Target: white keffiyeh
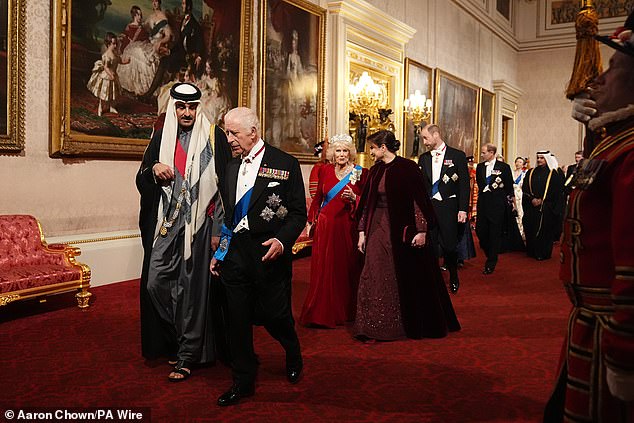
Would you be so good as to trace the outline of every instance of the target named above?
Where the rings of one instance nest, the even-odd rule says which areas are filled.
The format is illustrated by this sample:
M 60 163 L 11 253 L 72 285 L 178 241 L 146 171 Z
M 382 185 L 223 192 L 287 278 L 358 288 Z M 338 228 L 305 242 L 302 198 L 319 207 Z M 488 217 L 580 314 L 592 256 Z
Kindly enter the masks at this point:
M 191 256 L 191 247 L 194 236 L 203 225 L 206 218 L 207 210 L 217 193 L 217 182 L 210 136 L 211 124 L 199 108 L 197 112 L 189 144 L 184 179 L 184 185 L 188 190 L 184 196 L 182 207 L 186 222 L 185 226 L 184 257 L 187 261 Z M 159 158 L 160 162 L 174 168 L 174 155 L 178 130 L 178 123 L 175 108 L 175 100 L 170 98 L 163 128 Z M 162 188 L 165 195 L 161 197 L 158 210 L 157 225 L 155 232 L 155 240 L 158 235 L 161 225 L 169 210 L 169 202 L 172 197 L 174 189 L 173 183 Z M 163 197 L 168 198 L 167 205 L 163 201 Z

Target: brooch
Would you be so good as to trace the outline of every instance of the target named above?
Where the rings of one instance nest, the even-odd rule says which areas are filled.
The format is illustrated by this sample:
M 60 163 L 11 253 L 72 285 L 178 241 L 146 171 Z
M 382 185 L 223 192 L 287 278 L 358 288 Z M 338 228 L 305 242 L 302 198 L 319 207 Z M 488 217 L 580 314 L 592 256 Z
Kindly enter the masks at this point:
M 350 179 L 350 184 L 353 185 L 358 181 L 360 180 L 362 172 L 362 171 L 363 170 L 354 168 L 351 172 Z
M 455 183 L 458 179 L 458 176 L 455 172 L 454 174 L 451 178 Z
M 227 250 L 229 243 L 228 239 L 225 237 L 223 237 L 219 245 L 219 250 L 223 252 Z
M 442 179 L 444 183 L 447 183 L 448 182 L 450 178 L 445 174 Z
M 276 208 L 281 205 L 281 200 L 280 196 L 276 194 L 273 194 L 268 197 L 266 204 L 272 208 Z
M 267 207 L 264 208 L 261 213 L 260 216 L 264 220 L 268 222 L 275 216 L 275 212 L 267 206 Z
M 280 206 L 277 211 L 276 214 L 279 219 L 284 219 L 288 213 L 288 211 L 284 206 Z
M 493 189 L 494 189 L 498 188 L 498 184 L 495 182 L 491 185 Z

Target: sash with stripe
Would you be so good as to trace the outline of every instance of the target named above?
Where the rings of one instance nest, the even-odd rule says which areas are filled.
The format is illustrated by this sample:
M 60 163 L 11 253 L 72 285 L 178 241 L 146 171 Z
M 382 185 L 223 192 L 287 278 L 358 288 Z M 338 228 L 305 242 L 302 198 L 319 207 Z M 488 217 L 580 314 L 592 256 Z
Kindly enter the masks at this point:
M 518 185 L 521 179 L 524 174 L 524 172 L 520 172 L 520 173 L 514 182 L 514 184 Z
M 243 195 L 235 206 L 231 225 L 229 228 L 223 223 L 221 230 L 221 237 L 218 249 L 217 249 L 213 256 L 219 261 L 223 261 L 228 251 L 231 240 L 233 234 L 233 230 L 238 224 L 247 214 L 251 196 L 253 191 L 253 187 Z
M 329 191 L 325 196 L 321 206 L 321 210 L 347 185 L 350 180 L 351 175 L 353 171 L 351 171 L 334 186 Z M 354 169 L 359 171 L 362 169 L 360 165 L 355 165 Z
M 433 184 L 431 188 L 431 192 L 430 197 L 432 197 L 438 193 L 439 191 L 439 186 L 440 178 L 434 183 Z

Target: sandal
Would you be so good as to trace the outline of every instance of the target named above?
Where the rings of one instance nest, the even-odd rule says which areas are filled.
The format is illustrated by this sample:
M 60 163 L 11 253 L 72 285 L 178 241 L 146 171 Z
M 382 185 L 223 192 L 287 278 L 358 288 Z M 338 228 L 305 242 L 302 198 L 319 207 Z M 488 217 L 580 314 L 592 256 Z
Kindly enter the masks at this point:
M 191 364 L 183 360 L 179 360 L 176 364 L 174 370 L 168 375 L 168 379 L 172 382 L 181 382 L 187 380 L 191 375 Z M 181 377 L 175 376 L 173 375 L 180 375 Z

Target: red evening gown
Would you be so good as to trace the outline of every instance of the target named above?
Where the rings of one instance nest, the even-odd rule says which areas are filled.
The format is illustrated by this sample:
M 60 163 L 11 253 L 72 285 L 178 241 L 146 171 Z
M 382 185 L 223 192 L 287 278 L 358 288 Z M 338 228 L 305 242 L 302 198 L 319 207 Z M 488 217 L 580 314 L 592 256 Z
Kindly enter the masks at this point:
M 353 319 L 356 299 L 356 291 L 362 264 L 362 257 L 357 248 L 358 234 L 354 217 L 355 206 L 341 197 L 342 190 L 324 207 L 319 210 L 325 196 L 339 181 L 335 173 L 335 167 L 331 164 L 324 164 L 321 170 L 318 187 L 309 212 L 308 222 L 316 221 L 312 249 L 310 285 L 300 318 L 300 323 L 304 325 L 333 328 Z M 361 179 L 354 184 L 347 183 L 360 198 L 366 173 L 363 168 Z

